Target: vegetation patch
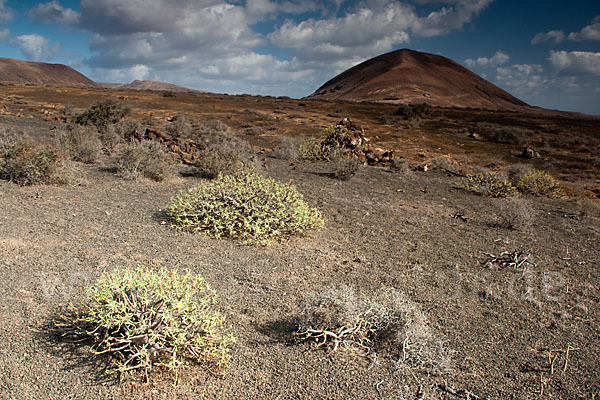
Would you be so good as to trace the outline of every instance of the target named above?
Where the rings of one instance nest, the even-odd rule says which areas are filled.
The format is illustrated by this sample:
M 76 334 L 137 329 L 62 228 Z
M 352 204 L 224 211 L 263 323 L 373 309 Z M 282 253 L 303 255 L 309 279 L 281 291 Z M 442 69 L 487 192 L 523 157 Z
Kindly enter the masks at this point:
M 516 185 L 519 191 L 536 196 L 558 197 L 563 193 L 559 182 L 546 171 L 535 170 L 522 176 L 517 180 Z
M 117 148 L 113 157 L 113 161 L 116 167 L 117 174 L 125 179 L 136 179 L 143 177 L 157 181 L 161 181 L 168 177 L 172 172 L 174 164 L 172 156 L 168 154 L 162 145 L 158 142 L 147 140 L 143 140 L 139 142 L 134 142 L 122 145 Z
M 59 133 L 58 139 L 60 147 L 64 149 L 65 153 L 69 155 L 72 160 L 78 161 L 89 164 L 96 162 L 101 155 L 103 146 L 97 130 L 91 126 L 85 126 L 76 125 L 72 126 L 69 126 L 64 130 Z
M 72 306 L 54 322 L 53 329 L 64 337 L 79 342 L 92 341 L 94 354 L 110 354 L 114 363 L 114 372 L 123 373 L 134 370 L 141 370 L 147 379 L 150 372 L 157 367 L 165 367 L 177 374 L 178 369 L 191 361 L 206 367 L 211 373 L 223 374 L 230 358 L 228 348 L 236 339 L 223 325 L 224 319 L 214 308 L 216 301 L 216 294 L 201 275 L 181 274 L 177 271 L 164 268 L 157 272 L 142 268 L 135 269 L 123 268 L 102 276 L 95 286 L 87 288 L 87 301 L 77 307 Z
M 76 183 L 77 179 L 73 169 L 64 158 L 64 156 L 57 148 L 50 146 L 35 146 L 31 141 L 23 141 L 4 147 L 0 153 L 0 177 L 23 186 L 39 184 L 72 184 Z
M 197 158 L 193 164 L 192 174 L 203 178 L 212 179 L 216 178 L 219 174 L 230 175 L 235 175 L 241 173 L 246 168 L 251 168 L 255 163 L 253 153 L 250 144 L 246 141 L 231 134 L 222 132 L 220 133 L 212 132 L 214 133 L 205 133 L 201 138 L 201 142 L 206 147 L 200 151 Z
M 502 178 L 495 174 L 490 172 L 484 172 L 480 173 L 470 174 L 460 179 L 456 184 L 457 187 L 482 195 L 498 198 L 501 197 L 509 197 L 514 195 L 517 191 L 514 185 L 507 180 Z
M 282 239 L 312 229 L 320 229 L 325 224 L 322 215 L 316 208 L 312 208 L 305 202 L 295 186 L 278 182 L 270 178 L 266 178 L 248 170 L 236 175 L 219 175 L 215 180 L 176 195 L 168 205 L 167 211 L 176 228 L 198 232 L 204 232 L 216 238 L 226 237 L 242 239 L 246 243 L 267 244 L 274 239 Z
M 367 141 L 363 135 L 362 130 L 355 125 L 350 120 L 346 119 L 335 125 L 326 128 L 322 136 L 318 138 L 309 138 L 303 141 L 299 147 L 299 157 L 306 160 L 330 160 L 336 156 L 340 151 L 348 153 L 352 156 L 359 158 L 364 155 Z
M 96 103 L 82 113 L 75 116 L 74 122 L 81 125 L 92 125 L 96 127 L 102 133 L 108 125 L 116 123 L 131 113 L 130 108 L 125 106 L 117 100 L 113 98 L 107 98 Z

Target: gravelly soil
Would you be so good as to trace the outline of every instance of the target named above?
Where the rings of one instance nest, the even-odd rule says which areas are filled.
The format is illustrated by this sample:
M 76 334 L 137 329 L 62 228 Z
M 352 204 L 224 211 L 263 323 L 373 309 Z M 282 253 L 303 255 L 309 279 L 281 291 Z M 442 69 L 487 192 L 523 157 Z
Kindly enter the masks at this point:
M 218 240 L 174 230 L 163 219 L 162 210 L 176 191 L 205 182 L 197 178 L 177 177 L 165 182 L 123 181 L 98 165 L 88 167 L 88 185 L 79 187 L 38 186 L 25 188 L 0 180 L 0 298 L 0 397 L 10 399 L 142 399 L 146 398 L 251 399 L 379 399 L 458 398 L 439 387 L 492 399 L 589 399 L 600 396 L 600 315 L 598 289 L 600 285 L 600 218 L 597 201 L 527 199 L 532 208 L 532 224 L 522 230 L 503 229 L 494 224 L 507 201 L 479 197 L 453 187 L 454 178 L 435 172 L 394 173 L 381 169 L 364 167 L 347 183 L 328 178 L 328 166 L 270 159 L 266 174 L 296 184 L 307 200 L 321 209 L 327 221 L 324 231 L 265 247 L 246 246 L 231 240 Z M 202 273 L 219 294 L 219 304 L 238 339 L 232 350 L 232 365 L 226 378 L 212 377 L 198 367 L 186 371 L 175 388 L 168 376 L 155 376 L 149 385 L 132 380 L 122 382 L 103 372 L 104 362 L 91 356 L 88 348 L 74 348 L 54 340 L 44 327 L 60 307 L 83 299 L 83 288 L 116 266 L 172 267 Z M 392 349 L 369 358 L 343 351 L 333 352 L 289 341 L 300 301 L 312 292 L 345 284 L 367 293 L 382 287 L 393 287 L 404 293 L 426 316 L 436 348 L 432 364 L 414 365 L 399 361 L 402 349 Z M 485 253 L 525 250 L 535 264 L 519 270 L 484 265 Z M 551 372 L 547 353 L 558 355 Z

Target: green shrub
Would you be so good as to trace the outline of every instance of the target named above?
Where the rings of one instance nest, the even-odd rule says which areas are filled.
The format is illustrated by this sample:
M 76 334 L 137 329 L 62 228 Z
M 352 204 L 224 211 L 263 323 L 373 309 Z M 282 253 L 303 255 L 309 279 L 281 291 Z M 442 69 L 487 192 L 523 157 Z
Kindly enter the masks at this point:
M 74 118 L 74 122 L 81 125 L 93 125 L 102 133 L 108 125 L 117 123 L 126 116 L 130 114 L 131 110 L 113 98 L 107 98 L 92 105 L 89 109 L 78 115 Z
M 273 179 L 264 177 L 247 170 L 242 173 L 234 176 L 220 174 L 216 180 L 180 193 L 171 200 L 167 208 L 167 212 L 175 227 L 196 232 L 201 231 L 217 238 L 223 237 L 240 238 L 246 243 L 267 244 L 274 239 L 282 239 L 309 229 L 320 229 L 325 223 L 319 211 L 309 206 L 294 186 L 278 182 Z
M 311 296 L 301 304 L 302 311 L 297 321 L 297 331 L 293 334 L 301 340 L 314 341 L 317 347 L 324 346 L 331 346 L 335 352 L 340 346 L 346 349 L 368 353 L 375 348 L 381 348 L 385 345 L 392 347 L 402 346 L 403 334 L 417 317 L 417 311 L 411 303 L 394 290 L 390 289 L 382 289 L 368 296 L 358 294 L 351 288 L 344 286 L 340 288 L 316 293 Z
M 122 145 L 117 148 L 113 157 L 117 172 L 117 174 L 125 179 L 136 179 L 140 177 L 145 177 L 157 181 L 162 181 L 171 174 L 174 166 L 174 162 L 172 156 L 168 154 L 162 144 L 149 140 L 144 140 L 140 142 L 134 142 Z
M 74 126 L 70 126 L 60 132 L 58 138 L 59 144 L 70 157 L 73 160 L 89 164 L 96 162 L 102 153 L 102 143 L 99 134 L 95 127 L 89 126 L 82 126 L 76 125 Z
M 516 189 L 508 180 L 504 179 L 493 173 L 488 172 L 484 173 L 480 173 L 470 174 L 462 178 L 457 182 L 456 186 L 463 189 L 482 195 L 493 197 L 508 197 L 512 196 L 516 193 Z
M 76 179 L 69 167 L 62 153 L 56 148 L 49 146 L 38 147 L 34 146 L 32 142 L 24 141 L 7 146 L 0 155 L 0 177 L 8 180 L 23 186 L 28 185 L 56 183 L 59 184 L 66 184 L 75 183 Z
M 535 170 L 535 171 L 526 174 L 519 178 L 516 183 L 516 186 L 519 191 L 536 196 L 558 197 L 563 193 L 559 182 L 555 179 L 546 171 Z
M 103 275 L 94 286 L 87 288 L 87 301 L 77 307 L 72 306 L 54 322 L 54 329 L 64 337 L 78 341 L 92 341 L 95 354 L 111 354 L 115 367 L 112 372 L 122 373 L 133 370 L 142 370 L 146 378 L 155 367 L 166 367 L 177 375 L 177 371 L 190 360 L 204 366 L 214 373 L 223 373 L 230 358 L 228 347 L 236 338 L 223 327 L 224 318 L 213 309 L 216 302 L 216 294 L 201 275 L 181 274 L 177 271 L 164 268 L 157 272 L 142 268 L 134 269 L 122 268 Z
M 405 120 L 422 119 L 433 115 L 434 111 L 433 107 L 427 103 L 422 103 L 420 104 L 400 104 L 396 110 L 394 114 L 400 117 Z
M 300 158 L 306 160 L 319 160 L 325 158 L 322 152 L 321 145 L 321 141 L 316 138 L 307 138 L 301 142 L 298 148 L 298 153 Z

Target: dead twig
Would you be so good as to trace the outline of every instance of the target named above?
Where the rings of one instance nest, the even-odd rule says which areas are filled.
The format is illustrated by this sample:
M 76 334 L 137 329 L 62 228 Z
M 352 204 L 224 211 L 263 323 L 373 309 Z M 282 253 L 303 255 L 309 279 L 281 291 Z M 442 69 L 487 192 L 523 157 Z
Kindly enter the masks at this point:
M 493 264 L 495 264 L 503 268 L 509 268 L 520 269 L 523 265 L 523 270 L 526 270 L 527 265 L 531 265 L 532 267 L 536 267 L 536 264 L 529 260 L 532 254 L 514 250 L 512 253 L 505 251 L 496 256 L 490 253 L 483 253 L 490 258 L 483 264 L 485 268 Z
M 480 397 L 474 394 L 470 391 L 466 389 L 455 390 L 444 383 L 445 384 L 441 384 L 437 385 L 438 388 L 443 391 L 452 395 L 470 400 L 488 400 L 488 398 L 484 397 Z

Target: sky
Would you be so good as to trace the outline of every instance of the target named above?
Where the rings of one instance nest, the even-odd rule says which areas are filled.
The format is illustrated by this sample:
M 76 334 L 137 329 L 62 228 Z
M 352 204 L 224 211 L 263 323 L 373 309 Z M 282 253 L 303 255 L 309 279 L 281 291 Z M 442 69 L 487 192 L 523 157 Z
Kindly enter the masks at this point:
M 531 105 L 600 115 L 600 0 L 554 0 L 538 1 L 516 0 L 231 0 L 60 0 L 45 1 L 25 0 L 0 0 L 0 57 L 69 65 L 95 81 L 128 83 L 136 79 L 158 80 L 217 93 L 288 96 L 296 99 L 308 95 L 340 72 L 377 55 L 404 48 L 442 55 L 459 63 Z

